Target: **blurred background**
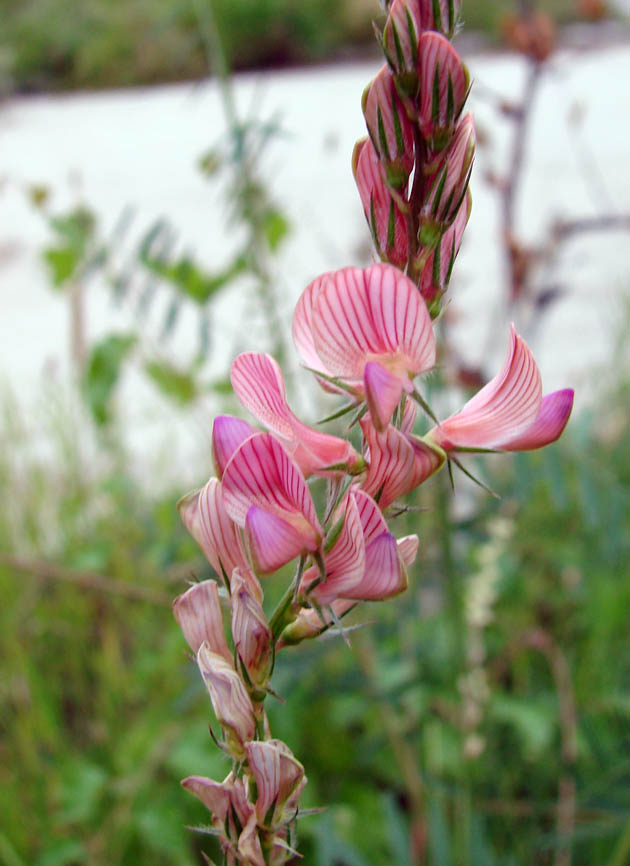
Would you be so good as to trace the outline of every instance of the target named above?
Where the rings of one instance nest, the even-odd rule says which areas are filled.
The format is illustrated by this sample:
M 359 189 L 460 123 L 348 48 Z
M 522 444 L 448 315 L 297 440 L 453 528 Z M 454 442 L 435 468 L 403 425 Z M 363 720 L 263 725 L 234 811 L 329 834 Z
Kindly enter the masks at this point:
M 0 480 L 0 866 L 193 866 L 216 854 L 211 838 L 188 829 L 208 822 L 202 806 L 178 785 L 190 773 L 222 778 L 229 768 L 208 736 L 211 707 L 170 612 L 170 599 L 212 573 L 176 516 L 176 499 L 211 475 L 210 432 L 214 414 L 240 411 L 229 391 L 229 364 L 239 350 L 273 351 L 286 369 L 292 404 L 311 424 L 334 408 L 297 365 L 288 330 L 294 302 L 309 281 L 324 270 L 371 261 L 369 236 L 349 166 L 353 143 L 365 134 L 359 97 L 381 63 L 372 31 L 383 15 L 375 0 L 0 0 Z M 272 729 L 304 763 L 309 780 L 304 806 L 328 809 L 299 823 L 305 862 L 317 866 L 412 866 L 413 840 L 427 839 L 426 866 L 627 866 L 630 862 L 630 389 L 628 233 L 630 229 L 630 33 L 628 0 L 555 0 L 547 3 L 465 0 L 458 47 L 471 68 L 479 147 L 472 181 L 473 211 L 450 289 L 439 372 L 427 385 L 443 414 L 454 410 L 501 366 L 512 320 L 536 353 L 546 391 L 575 387 L 576 410 L 561 441 L 542 452 L 471 459 L 468 464 L 501 498 L 457 480 L 453 497 L 445 473 L 423 486 L 395 533 L 418 532 L 422 544 L 406 598 L 359 609 L 350 649 L 336 636 L 280 654 L 273 685 L 287 703 L 269 705 Z M 282 591 L 280 580 L 268 584 L 270 598 Z

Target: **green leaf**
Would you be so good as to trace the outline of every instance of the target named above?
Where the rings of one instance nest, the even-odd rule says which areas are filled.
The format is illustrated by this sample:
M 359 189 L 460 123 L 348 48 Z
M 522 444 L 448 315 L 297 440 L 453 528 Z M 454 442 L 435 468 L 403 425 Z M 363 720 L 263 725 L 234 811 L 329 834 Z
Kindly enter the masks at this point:
M 90 411 L 95 421 L 100 425 L 106 425 L 111 419 L 111 402 L 114 390 L 119 378 L 122 365 L 127 358 L 137 342 L 137 337 L 132 334 L 114 334 L 106 337 L 93 347 L 84 376 L 83 385 L 83 392 Z
M 35 866 L 77 866 L 87 862 L 87 853 L 84 847 L 78 840 L 67 839 L 52 841 L 44 850 L 35 862 Z
M 145 372 L 163 394 L 181 405 L 185 405 L 194 401 L 198 395 L 198 387 L 193 377 L 188 373 L 179 370 L 168 362 L 158 361 L 149 361 L 144 366 Z
M 76 248 L 69 246 L 63 246 L 61 247 L 50 247 L 44 250 L 43 257 L 48 266 L 53 284 L 54 288 L 59 288 L 73 276 L 80 261 L 80 253 Z
M 263 221 L 263 229 L 270 249 L 273 253 L 277 250 L 288 235 L 290 230 L 290 224 L 284 215 L 278 210 L 274 208 L 268 208 L 264 214 Z

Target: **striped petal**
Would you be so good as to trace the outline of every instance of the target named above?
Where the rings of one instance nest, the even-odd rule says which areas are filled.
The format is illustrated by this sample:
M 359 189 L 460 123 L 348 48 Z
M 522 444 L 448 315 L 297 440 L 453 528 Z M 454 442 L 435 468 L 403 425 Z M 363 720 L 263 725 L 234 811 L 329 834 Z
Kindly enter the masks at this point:
M 417 555 L 419 544 L 419 539 L 417 535 L 410 535 L 397 540 L 398 550 L 399 555 L 405 567 L 408 568 L 414 563 Z
M 254 741 L 246 745 L 248 768 L 256 784 L 257 797 L 255 807 L 259 825 L 272 828 L 282 821 L 284 806 L 301 784 L 304 777 L 304 769 L 285 744 L 275 740 Z
M 344 521 L 342 529 L 338 539 L 332 549 L 325 557 L 326 580 L 314 590 L 314 595 L 320 604 L 329 604 L 335 599 L 342 597 L 348 597 L 348 592 L 359 583 L 363 576 L 365 568 L 365 547 L 363 529 L 357 505 L 353 496 L 349 496 L 346 500 Z M 309 580 L 316 576 L 318 574 L 312 574 Z
M 435 442 L 446 451 L 502 448 L 503 444 L 516 440 L 534 424 L 540 411 L 542 398 L 540 373 L 532 354 L 524 341 L 516 332 L 512 324 L 510 349 L 507 360 L 501 372 L 464 405 L 462 410 L 446 420 L 428 434 L 427 439 Z
M 468 71 L 456 50 L 446 37 L 434 32 L 425 32 L 419 42 L 419 69 L 420 87 L 419 124 L 423 136 L 428 139 L 435 150 L 441 150 L 449 141 L 468 95 L 470 80 Z
M 535 450 L 556 441 L 564 430 L 568 421 L 573 407 L 574 393 L 572 389 L 564 389 L 547 395 L 542 398 L 540 410 L 534 422 L 524 433 L 497 446 L 500 450 L 513 451 Z
M 366 362 L 377 361 L 403 380 L 431 368 L 435 361 L 435 341 L 430 318 L 425 304 L 412 281 L 396 268 L 385 264 L 375 264 L 366 269 L 346 268 L 329 275 L 316 298 L 312 312 L 312 328 L 316 349 L 325 366 L 335 375 L 353 380 L 362 380 Z
M 311 369 L 319 371 L 327 375 L 331 375 L 330 371 L 325 366 L 319 356 L 314 341 L 312 327 L 312 317 L 313 307 L 321 289 L 330 274 L 326 273 L 321 275 L 309 284 L 298 300 L 294 313 L 292 327 L 292 333 L 295 346 L 304 364 Z
M 364 379 L 365 395 L 370 414 L 376 429 L 382 432 L 390 422 L 394 412 L 400 401 L 403 391 L 403 383 L 400 378 L 387 370 L 377 362 L 368 362 L 364 369 Z
M 399 555 L 398 548 L 395 538 L 388 532 L 384 532 L 366 546 L 366 566 L 362 580 L 346 597 L 358 600 L 380 600 L 393 597 L 401 593 L 406 589 L 408 584 L 406 571 Z
M 245 535 L 255 570 L 262 575 L 270 574 L 289 562 L 302 552 L 306 547 L 303 534 L 286 520 L 275 514 L 253 505 L 248 510 L 245 523 Z
M 227 464 L 233 454 L 245 439 L 259 431 L 247 422 L 234 416 L 222 415 L 216 417 L 213 424 L 212 437 L 212 446 L 213 458 L 217 475 L 220 479 Z
M 239 526 L 245 526 L 248 511 L 254 505 L 279 517 L 291 524 L 301 535 L 303 548 L 313 551 L 317 549 L 323 535 L 309 490 L 302 474 L 278 441 L 269 434 L 258 434 L 247 439 L 235 453 L 226 468 L 223 478 L 223 497 L 227 513 Z
M 365 544 L 368 545 L 377 537 L 388 531 L 387 523 L 379 507 L 372 497 L 363 489 L 356 488 L 352 488 L 351 495 L 355 501 L 361 523 Z
M 388 66 L 384 65 L 374 79 L 365 90 L 362 99 L 362 107 L 371 141 L 382 163 L 388 185 L 396 190 L 402 190 L 406 185 L 414 164 L 414 140 L 413 127 L 397 91 L 393 75 Z
M 269 354 L 245 353 L 238 356 L 232 365 L 231 378 L 235 393 L 243 405 L 264 425 L 282 439 L 283 445 L 306 477 L 314 473 L 331 474 L 327 467 L 336 466 L 341 472 L 362 466 L 363 461 L 348 441 L 308 427 L 295 416 L 288 405 L 283 375 L 279 365 Z
M 224 630 L 223 618 L 219 599 L 217 583 L 213 580 L 206 580 L 193 586 L 184 593 L 176 598 L 173 603 L 173 613 L 192 651 L 196 654 L 202 643 L 206 642 L 212 651 L 231 661 L 232 656 L 227 646 Z
M 403 433 L 390 425 L 384 433 L 378 433 L 368 415 L 360 422 L 369 451 L 369 467 L 362 489 L 378 500 L 379 507 L 383 509 L 400 497 L 405 495 L 425 481 L 441 467 L 445 459 L 444 453 L 440 450 L 412 435 Z
M 221 576 L 224 571 L 229 579 L 234 568 L 241 568 L 245 570 L 249 568 L 237 527 L 228 515 L 224 505 L 219 481 L 212 477 L 203 488 L 184 497 L 178 504 L 179 514 L 188 530 L 199 545 L 216 573 Z
M 223 826 L 231 803 L 230 788 L 223 783 L 217 782 L 207 777 L 197 776 L 190 776 L 181 781 L 181 785 L 197 797 L 211 813 L 217 826 Z

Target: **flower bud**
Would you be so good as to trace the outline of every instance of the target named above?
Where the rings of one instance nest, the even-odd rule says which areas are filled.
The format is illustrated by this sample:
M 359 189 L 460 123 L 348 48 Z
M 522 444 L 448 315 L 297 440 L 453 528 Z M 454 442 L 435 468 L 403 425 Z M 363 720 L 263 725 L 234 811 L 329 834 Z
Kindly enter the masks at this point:
M 433 317 L 439 313 L 439 302 L 449 283 L 455 259 L 458 253 L 466 226 L 471 212 L 472 198 L 469 189 L 465 200 L 462 204 L 452 225 L 441 237 L 435 249 L 426 262 L 419 281 L 419 289 Z
M 408 232 L 406 218 L 386 184 L 383 168 L 373 145 L 369 139 L 364 139 L 355 146 L 353 157 L 353 170 L 366 218 L 370 227 L 377 252 L 382 259 L 404 270 L 408 257 Z
M 434 238 L 440 236 L 454 221 L 466 195 L 472 169 L 475 151 L 475 130 L 472 114 L 468 113 L 460 122 L 450 145 L 440 156 L 427 179 L 427 191 L 420 215 L 420 242 L 429 246 L 435 245 Z
M 303 640 L 315 638 L 337 623 L 325 608 L 319 612 L 312 608 L 302 608 L 297 616 L 282 632 L 277 648 L 280 649 L 285 646 L 301 643 Z M 336 599 L 330 605 L 335 615 L 336 620 L 340 619 L 356 605 L 356 600 Z
M 236 650 L 251 683 L 258 688 L 264 688 L 270 675 L 273 662 L 272 634 L 258 597 L 252 590 L 250 583 L 237 568 L 232 575 L 231 588 L 232 612 L 232 633 Z
M 450 140 L 468 95 L 470 82 L 468 70 L 452 45 L 443 35 L 432 33 L 423 33 L 419 45 L 419 64 L 420 92 L 418 120 L 422 134 L 429 142 L 432 149 L 437 151 L 443 149 Z
M 291 820 L 297 808 L 299 797 L 306 783 L 304 769 L 284 743 L 278 740 L 249 742 L 246 746 L 246 750 L 249 769 L 256 785 L 257 797 L 255 805 L 258 825 L 273 829 Z
M 417 0 L 393 0 L 389 10 L 387 21 L 383 33 L 383 49 L 394 76 L 396 83 L 403 95 L 415 101 L 417 95 L 419 82 L 418 73 L 418 44 L 423 28 L 421 18 L 422 3 Z
M 406 185 L 414 163 L 414 139 L 412 125 L 396 89 L 392 72 L 384 65 L 375 78 L 364 91 L 362 105 L 369 134 L 375 149 L 383 165 L 387 184 L 398 191 Z
M 263 853 L 256 820 L 256 815 L 253 814 L 243 829 L 238 842 L 238 862 L 250 866 L 266 866 L 266 861 Z
M 197 653 L 202 643 L 206 642 L 213 653 L 223 656 L 228 662 L 232 658 L 225 639 L 223 619 L 216 581 L 206 580 L 193 586 L 173 601 L 173 612 L 186 640 L 193 652 Z
M 237 759 L 242 759 L 245 755 L 244 744 L 254 737 L 256 729 L 253 706 L 243 682 L 234 669 L 223 657 L 211 651 L 207 643 L 202 643 L 197 655 L 197 663 L 208 691 L 217 720 L 225 732 L 226 744 L 231 754 Z

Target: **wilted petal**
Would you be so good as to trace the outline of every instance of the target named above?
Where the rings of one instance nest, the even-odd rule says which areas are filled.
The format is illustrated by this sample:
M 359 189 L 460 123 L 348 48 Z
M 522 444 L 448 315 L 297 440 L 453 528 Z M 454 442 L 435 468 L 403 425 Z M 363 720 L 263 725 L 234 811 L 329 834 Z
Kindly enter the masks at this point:
M 250 866 L 266 866 L 265 858 L 263 854 L 256 821 L 256 815 L 253 814 L 243 829 L 238 842 L 238 862 Z
M 209 778 L 200 776 L 190 776 L 181 781 L 181 785 L 197 797 L 211 813 L 217 826 L 224 825 L 231 802 L 230 788 L 223 783 L 217 782 Z
M 406 434 L 390 425 L 383 433 L 378 433 L 369 416 L 365 416 L 360 422 L 369 451 L 369 468 L 361 489 L 378 499 L 379 508 L 383 509 L 400 497 L 405 495 L 425 481 L 441 467 L 445 459 L 444 453 L 438 448 L 410 434 Z
M 249 743 L 246 748 L 248 765 L 256 784 L 257 795 L 256 812 L 259 825 L 272 829 L 283 823 L 285 806 L 289 800 L 293 800 L 296 790 L 303 788 L 304 776 L 304 769 L 285 744 L 277 740 L 270 740 L 265 742 L 257 741 Z
M 231 585 L 232 619 L 232 634 L 236 651 L 244 667 L 251 682 L 258 687 L 263 687 L 269 678 L 272 662 L 272 634 L 258 596 L 255 592 L 252 592 L 249 581 L 245 579 L 239 570 L 235 570 L 232 576 Z
M 235 393 L 241 402 L 253 415 L 282 440 L 284 446 L 305 476 L 315 473 L 330 474 L 326 467 L 337 466 L 351 469 L 363 462 L 349 441 L 313 429 L 302 423 L 294 414 L 288 406 L 283 375 L 277 362 L 270 355 L 254 353 L 243 353 L 236 358 L 232 366 L 231 378 Z
M 237 527 L 226 512 L 221 493 L 221 486 L 216 478 L 211 478 L 203 488 L 188 495 L 178 502 L 178 509 L 180 517 L 218 575 L 222 575 L 224 571 L 228 579 L 234 568 L 248 569 L 247 562 Z
M 510 349 L 507 360 L 501 372 L 464 405 L 462 410 L 446 420 L 428 434 L 427 439 L 436 443 L 446 451 L 462 449 L 494 449 L 515 440 L 527 431 L 536 420 L 541 406 L 541 380 L 538 368 L 531 352 L 524 341 L 516 332 L 512 324 Z
M 220 479 L 227 464 L 238 447 L 250 436 L 260 431 L 255 428 L 247 422 L 234 416 L 223 415 L 215 418 L 212 434 L 212 448 L 215 467 L 217 475 Z
M 346 268 L 329 275 L 318 295 L 312 313 L 312 325 L 315 344 L 319 354 L 327 368 L 340 377 L 356 380 L 362 380 L 366 362 L 377 361 L 404 381 L 417 374 L 431 368 L 435 361 L 435 339 L 430 318 L 425 304 L 413 282 L 395 267 L 384 264 L 375 264 L 366 269 Z
M 573 407 L 574 393 L 572 389 L 563 389 L 547 395 L 542 398 L 540 410 L 534 422 L 524 433 L 497 446 L 500 450 L 513 451 L 535 450 L 556 441 L 564 430 L 568 421 Z
M 226 468 L 222 482 L 225 507 L 231 518 L 241 526 L 245 526 L 247 515 L 251 506 L 256 506 L 282 519 L 292 526 L 302 538 L 302 549 L 313 551 L 319 547 L 323 532 L 317 517 L 311 496 L 303 476 L 298 468 L 277 440 L 269 434 L 258 434 L 249 438 L 236 452 Z
M 366 400 L 375 428 L 381 432 L 387 427 L 402 396 L 403 390 L 403 383 L 401 378 L 391 373 L 377 362 L 369 362 L 365 365 L 364 374 L 364 383 Z
M 433 32 L 423 34 L 419 43 L 419 67 L 420 89 L 419 123 L 423 136 L 429 139 L 433 148 L 439 150 L 448 143 L 467 98 L 470 84 L 468 71 L 456 50 L 446 38 L 440 34 Z
M 207 642 L 211 651 L 231 661 L 231 655 L 225 639 L 223 619 L 216 581 L 206 580 L 193 586 L 173 601 L 173 613 L 192 651 L 196 654 L 202 643 Z
M 230 663 L 221 656 L 211 651 L 208 645 L 203 643 L 197 653 L 197 663 L 211 700 L 214 712 L 220 725 L 224 729 L 227 745 L 234 757 L 241 759 L 244 755 L 244 744 L 254 737 L 256 729 L 253 707 L 249 696 L 241 679 Z

